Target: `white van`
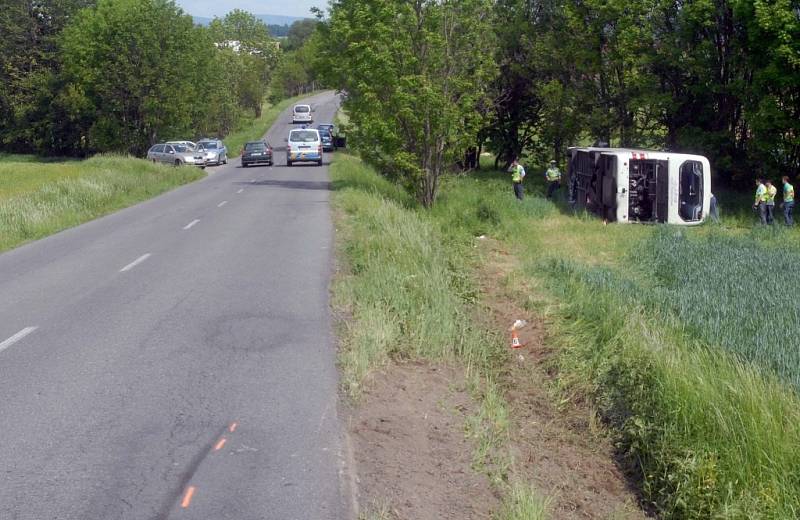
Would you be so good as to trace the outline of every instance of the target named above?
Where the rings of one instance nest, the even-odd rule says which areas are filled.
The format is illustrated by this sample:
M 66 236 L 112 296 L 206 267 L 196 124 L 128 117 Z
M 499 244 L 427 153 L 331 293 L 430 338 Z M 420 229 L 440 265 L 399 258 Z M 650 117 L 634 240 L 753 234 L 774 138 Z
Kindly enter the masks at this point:
M 302 123 L 313 123 L 312 113 L 312 109 L 310 105 L 304 104 L 300 104 L 293 107 L 293 124 Z
M 316 162 L 318 166 L 321 166 L 323 161 L 323 147 L 319 131 L 315 129 L 296 129 L 290 131 L 287 141 L 287 166 L 291 166 L 296 162 Z
M 584 208 L 607 220 L 623 223 L 638 222 L 664 223 L 688 226 L 701 224 L 709 215 L 711 192 L 711 169 L 708 159 L 698 155 L 630 149 L 585 147 L 581 148 L 570 148 L 568 171 L 570 201 L 578 208 Z

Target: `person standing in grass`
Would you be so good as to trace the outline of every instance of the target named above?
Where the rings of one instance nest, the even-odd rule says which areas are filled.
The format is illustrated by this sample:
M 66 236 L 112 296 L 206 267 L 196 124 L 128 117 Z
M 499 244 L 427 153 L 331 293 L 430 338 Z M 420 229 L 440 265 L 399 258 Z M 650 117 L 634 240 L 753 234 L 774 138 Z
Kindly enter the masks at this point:
M 512 174 L 512 182 L 514 193 L 517 199 L 521 201 L 524 198 L 523 181 L 526 174 L 524 167 L 518 162 L 518 159 L 514 158 L 508 171 Z
M 774 186 L 770 180 L 767 180 L 765 184 L 767 192 L 766 201 L 766 214 L 767 224 L 772 225 L 774 222 L 774 218 L 775 200 L 777 193 L 777 187 Z
M 783 190 L 783 201 L 781 205 L 784 213 L 785 223 L 788 226 L 793 226 L 794 190 L 793 186 L 789 182 L 789 176 L 782 176 Z
M 765 226 L 767 222 L 766 211 L 767 190 L 762 178 L 758 178 L 756 181 L 756 186 L 755 201 L 753 206 L 758 212 L 761 224 Z
M 545 173 L 545 177 L 548 184 L 547 194 L 547 198 L 550 199 L 556 191 L 560 188 L 561 174 L 560 170 L 558 168 L 555 160 L 551 160 L 548 168 Z
M 710 195 L 710 209 L 709 213 L 711 218 L 714 223 L 718 224 L 720 223 L 718 209 L 718 203 L 715 195 L 712 192 Z

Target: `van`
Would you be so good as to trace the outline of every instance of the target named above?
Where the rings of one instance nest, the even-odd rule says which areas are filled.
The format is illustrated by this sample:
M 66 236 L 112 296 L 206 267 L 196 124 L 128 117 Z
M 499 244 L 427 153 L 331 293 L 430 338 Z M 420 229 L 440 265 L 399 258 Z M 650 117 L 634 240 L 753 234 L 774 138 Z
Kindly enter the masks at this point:
M 568 180 L 570 202 L 574 207 L 592 212 L 605 220 L 623 223 L 663 223 L 686 226 L 701 224 L 709 216 L 711 191 L 711 171 L 708 159 L 698 155 L 630 149 L 590 147 L 569 148 Z
M 294 124 L 301 123 L 313 123 L 312 113 L 312 109 L 310 105 L 304 104 L 300 104 L 293 107 L 293 116 L 292 116 Z
M 287 166 L 291 166 L 296 162 L 316 162 L 318 166 L 321 166 L 323 161 L 323 148 L 319 131 L 315 129 L 298 129 L 290 131 L 287 141 Z

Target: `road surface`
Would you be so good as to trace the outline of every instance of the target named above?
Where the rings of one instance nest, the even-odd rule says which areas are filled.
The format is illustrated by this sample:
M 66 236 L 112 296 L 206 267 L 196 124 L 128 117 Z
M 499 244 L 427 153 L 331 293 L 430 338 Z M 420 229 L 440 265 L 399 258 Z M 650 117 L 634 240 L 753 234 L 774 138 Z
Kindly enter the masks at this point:
M 117 213 L 0 255 L 0 518 L 9 520 L 220 519 L 331 520 L 350 517 L 342 427 L 337 412 L 337 376 L 328 302 L 332 239 L 327 166 L 285 166 L 284 140 L 291 125 L 287 111 L 267 135 L 276 150 L 275 167 L 240 168 L 238 158 L 211 170 L 205 179 Z M 332 93 L 312 97 L 316 122 L 331 122 L 338 104 Z

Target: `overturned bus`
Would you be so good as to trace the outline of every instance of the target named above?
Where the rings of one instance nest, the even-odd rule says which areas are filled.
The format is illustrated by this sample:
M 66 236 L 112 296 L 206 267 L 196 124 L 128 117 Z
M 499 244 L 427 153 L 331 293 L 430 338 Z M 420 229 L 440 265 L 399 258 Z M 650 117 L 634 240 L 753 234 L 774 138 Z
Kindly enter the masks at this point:
M 583 208 L 596 214 L 606 220 L 624 223 L 635 222 L 667 223 L 678 225 L 696 225 L 702 223 L 709 214 L 711 193 L 710 164 L 705 157 L 687 154 L 615 148 L 576 147 L 569 149 L 568 177 L 570 202 L 577 208 Z

